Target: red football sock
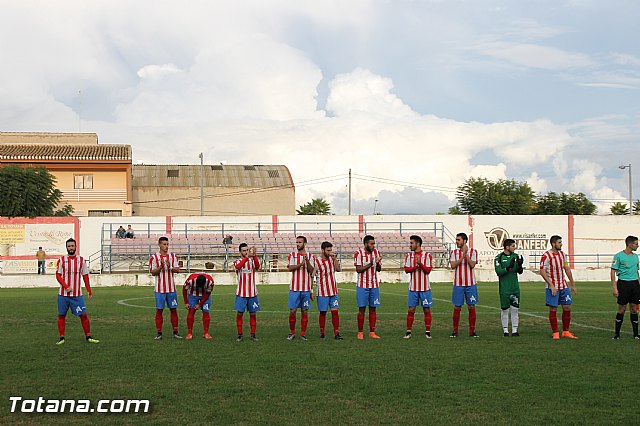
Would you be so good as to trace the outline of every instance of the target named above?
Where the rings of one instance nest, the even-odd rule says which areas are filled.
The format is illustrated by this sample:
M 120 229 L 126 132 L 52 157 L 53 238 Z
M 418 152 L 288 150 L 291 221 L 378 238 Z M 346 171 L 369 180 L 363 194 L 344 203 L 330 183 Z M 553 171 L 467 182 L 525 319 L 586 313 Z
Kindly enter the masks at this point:
M 257 318 L 256 313 L 250 313 L 250 333 L 255 336 L 257 324 Z
M 301 336 L 305 336 L 308 323 L 308 314 L 307 312 L 303 312 L 302 314 L 301 312 Z
M 320 333 L 323 334 L 325 333 L 326 317 L 327 312 L 325 311 L 319 313 L 319 323 Z
M 406 319 L 407 331 L 411 331 L 412 329 L 413 324 L 415 315 L 415 312 L 409 311 L 408 311 Z
M 158 333 L 162 333 L 163 323 L 163 310 L 157 308 L 155 318 L 156 328 Z
M 179 323 L 177 309 L 175 308 L 171 308 L 170 311 L 171 322 L 173 329 L 174 333 L 178 332 L 178 327 Z
M 332 310 L 331 312 L 333 328 L 334 328 L 334 335 L 340 334 L 339 333 L 339 327 L 340 323 L 339 314 L 338 310 Z
M 563 311 L 562 314 L 562 323 L 563 331 L 569 331 L 571 319 L 571 311 Z
M 208 312 L 203 312 L 202 320 L 203 322 L 203 328 L 204 334 L 209 334 L 210 322 L 210 313 Z
M 290 334 L 295 334 L 296 318 L 296 314 L 295 312 L 293 313 L 290 312 L 289 318 L 290 330 Z
M 470 334 L 474 333 L 476 325 L 476 310 L 475 308 L 473 309 L 469 309 L 469 326 Z
M 81 315 L 80 314 L 80 319 L 83 330 L 85 334 L 85 336 L 90 336 L 90 322 L 88 317 L 86 313 Z
M 460 307 L 454 307 L 453 320 L 453 328 L 455 333 L 458 333 L 460 319 L 461 309 Z
M 374 332 L 376 328 L 377 312 L 375 311 L 371 311 L 370 309 L 369 314 L 369 318 L 370 332 Z
M 236 322 L 238 335 L 242 335 L 243 333 L 243 313 L 238 312 L 236 316 Z
M 195 314 L 195 309 L 190 308 L 187 317 L 187 323 L 188 333 L 191 334 L 192 334 L 193 324 L 194 326 Z
M 66 315 L 58 315 L 58 328 L 60 337 L 64 337 L 65 335 L 66 319 Z
M 553 333 L 557 333 L 558 331 L 557 312 L 554 310 L 550 310 L 549 313 L 549 320 L 552 330 Z
M 357 316 L 358 330 L 358 332 L 363 332 L 364 324 L 364 313 L 360 313 L 360 311 Z
M 432 314 L 430 310 L 431 309 L 424 311 L 424 320 L 427 333 L 428 332 L 430 332 L 432 321 Z

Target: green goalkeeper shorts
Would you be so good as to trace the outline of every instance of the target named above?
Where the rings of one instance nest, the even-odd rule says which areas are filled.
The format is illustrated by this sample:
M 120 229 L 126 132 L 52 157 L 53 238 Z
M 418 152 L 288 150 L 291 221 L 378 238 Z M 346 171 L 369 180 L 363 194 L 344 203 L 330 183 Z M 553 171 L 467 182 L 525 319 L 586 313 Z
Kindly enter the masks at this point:
M 501 309 L 505 310 L 512 306 L 516 308 L 519 308 L 520 296 L 520 292 L 516 292 L 518 293 L 504 294 L 500 294 L 500 299 Z

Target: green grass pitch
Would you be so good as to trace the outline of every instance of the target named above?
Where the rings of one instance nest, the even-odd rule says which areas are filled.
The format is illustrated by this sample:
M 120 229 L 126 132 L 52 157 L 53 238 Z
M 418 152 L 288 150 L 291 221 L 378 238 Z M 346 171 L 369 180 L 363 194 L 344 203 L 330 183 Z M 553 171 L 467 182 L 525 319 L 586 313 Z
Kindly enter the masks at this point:
M 85 343 L 78 318 L 68 315 L 66 345 L 56 347 L 56 289 L 0 289 L 0 381 L 2 393 L 0 424 L 177 424 L 181 423 L 242 424 L 358 424 L 463 423 L 516 424 L 634 423 L 637 418 L 636 375 L 640 342 L 632 339 L 629 317 L 626 313 L 621 341 L 611 341 L 616 305 L 608 283 L 578 283 L 578 294 L 574 297 L 572 329 L 580 340 L 551 341 L 542 283 L 522 284 L 520 338 L 502 337 L 496 283 L 479 283 L 478 339 L 467 338 L 467 314 L 464 308 L 459 338 L 451 340 L 451 284 L 433 284 L 433 340 L 425 340 L 422 314 L 416 314 L 413 339 L 405 340 L 406 286 L 402 284 L 382 284 L 378 322 L 379 340 L 357 341 L 354 284 L 341 284 L 341 333 L 346 340 L 318 339 L 317 311 L 311 310 L 307 342 L 285 340 L 288 332 L 287 285 L 260 286 L 261 311 L 258 315 L 258 342 L 235 343 L 234 287 L 220 286 L 214 289 L 212 319 L 212 342 L 202 339 L 201 313 L 197 313 L 193 341 L 171 339 L 169 316 L 165 311 L 165 340 L 154 341 L 153 289 L 149 287 L 96 288 L 87 306 L 93 333 L 102 343 L 95 345 Z M 10 413 L 9 395 L 31 399 L 115 399 L 150 399 L 152 412 L 144 414 L 42 414 Z M 180 332 L 186 334 L 186 310 L 180 309 Z M 331 317 L 327 317 L 327 335 L 331 336 Z M 244 324 L 248 335 L 248 314 Z

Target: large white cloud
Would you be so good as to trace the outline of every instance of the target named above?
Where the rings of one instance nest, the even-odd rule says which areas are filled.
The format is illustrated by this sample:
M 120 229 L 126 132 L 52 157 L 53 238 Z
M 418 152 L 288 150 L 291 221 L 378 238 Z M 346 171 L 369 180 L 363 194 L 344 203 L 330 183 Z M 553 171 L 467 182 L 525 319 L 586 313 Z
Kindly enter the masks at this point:
M 496 179 L 522 175 L 536 190 L 582 190 L 595 196 L 614 185 L 603 178 L 607 171 L 597 161 L 580 158 L 574 161 L 568 151 L 582 142 L 604 136 L 629 137 L 629 127 L 604 118 L 568 124 L 542 116 L 515 121 L 485 122 L 453 119 L 434 114 L 438 100 L 428 97 L 422 112 L 396 92 L 396 76 L 391 76 L 389 63 L 412 59 L 376 57 L 377 49 L 388 53 L 393 50 L 424 58 L 410 63 L 455 72 L 458 65 L 477 66 L 466 56 L 470 50 L 480 54 L 496 68 L 508 63 L 520 67 L 553 70 L 593 66 L 594 57 L 577 51 L 551 46 L 552 39 L 569 30 L 528 19 L 517 20 L 501 34 L 475 40 L 474 29 L 446 14 L 447 4 L 438 2 L 429 18 L 439 30 L 425 29 L 424 40 L 411 34 L 395 34 L 383 41 L 379 32 L 398 27 L 388 15 L 397 8 L 373 1 L 323 3 L 278 1 L 270 2 L 190 2 L 184 5 L 161 1 L 91 3 L 79 2 L 21 2 L 4 6 L 0 19 L 0 79 L 0 128 L 9 131 L 96 131 L 104 143 L 132 143 L 135 159 L 147 162 L 195 163 L 200 151 L 208 162 L 287 164 L 296 181 L 354 173 L 354 205 L 367 210 L 376 197 L 385 211 L 419 212 L 407 206 L 431 204 L 441 212 L 444 196 L 453 204 L 454 189 L 469 175 Z M 314 196 L 326 196 L 344 213 L 346 178 L 321 185 L 298 187 L 298 204 Z M 346 43 L 368 46 L 335 71 L 329 74 L 321 64 L 349 54 L 339 44 L 320 52 L 324 39 L 341 33 Z M 594 82 L 637 84 L 632 71 L 621 79 L 603 72 L 597 80 L 594 72 L 573 80 L 585 85 Z M 607 59 L 619 65 L 638 67 L 637 56 L 618 51 Z M 463 84 L 447 75 L 442 78 L 461 101 L 468 97 Z M 372 177 L 411 183 L 394 185 Z M 415 9 L 396 14 L 406 20 Z M 438 34 L 448 35 L 441 44 L 436 42 Z M 607 197 L 618 197 L 617 191 L 609 191 Z M 421 27 L 408 20 L 409 28 Z M 428 191 L 440 190 L 438 197 Z

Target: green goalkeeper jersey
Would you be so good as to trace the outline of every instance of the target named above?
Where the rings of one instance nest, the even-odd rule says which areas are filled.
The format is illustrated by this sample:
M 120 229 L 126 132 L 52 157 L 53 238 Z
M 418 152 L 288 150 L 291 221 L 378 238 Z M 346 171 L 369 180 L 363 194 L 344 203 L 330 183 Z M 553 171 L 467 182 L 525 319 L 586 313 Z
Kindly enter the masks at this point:
M 494 266 L 495 264 L 495 270 L 499 278 L 499 290 L 500 294 L 515 294 L 520 292 L 518 277 L 518 259 L 519 255 L 515 252 L 510 255 L 507 255 L 502 252 L 496 256 Z

